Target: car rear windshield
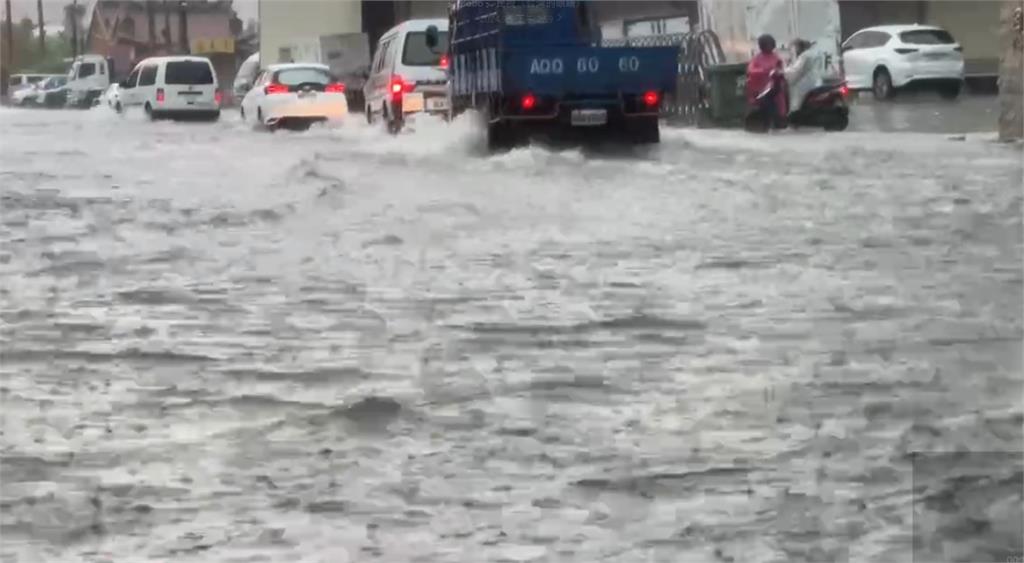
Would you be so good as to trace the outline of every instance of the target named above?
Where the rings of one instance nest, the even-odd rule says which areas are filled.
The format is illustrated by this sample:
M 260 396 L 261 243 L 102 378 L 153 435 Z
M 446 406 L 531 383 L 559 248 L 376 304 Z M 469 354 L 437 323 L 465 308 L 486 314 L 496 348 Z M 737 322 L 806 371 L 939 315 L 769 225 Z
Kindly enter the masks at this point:
M 289 86 L 296 86 L 309 83 L 322 85 L 326 85 L 332 82 L 332 78 L 328 72 L 322 69 L 314 68 L 296 68 L 292 69 L 281 70 L 277 73 L 276 82 Z
M 426 38 L 427 34 L 424 32 L 413 32 L 407 34 L 402 58 L 402 64 L 409 66 L 435 66 L 439 65 L 442 57 L 448 50 L 448 46 L 449 36 L 447 32 L 439 32 L 438 37 L 438 44 L 432 49 L 427 46 Z
M 900 34 L 901 41 L 907 44 L 928 45 L 942 45 L 955 43 L 954 39 L 947 31 L 939 29 L 931 29 L 927 30 L 917 30 L 904 32 Z
M 212 70 L 209 64 L 205 62 L 195 61 L 176 61 L 166 63 L 165 76 L 165 83 L 176 85 L 202 85 L 211 84 L 214 82 Z

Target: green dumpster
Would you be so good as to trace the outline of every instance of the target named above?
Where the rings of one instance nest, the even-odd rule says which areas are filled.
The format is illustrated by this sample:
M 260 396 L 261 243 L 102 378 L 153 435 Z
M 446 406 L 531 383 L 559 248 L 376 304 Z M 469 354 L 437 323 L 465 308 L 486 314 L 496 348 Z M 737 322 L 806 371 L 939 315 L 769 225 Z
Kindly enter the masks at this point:
M 741 124 L 746 113 L 746 99 L 745 92 L 747 63 L 711 65 L 708 72 L 710 91 L 710 112 L 712 121 L 719 125 L 736 125 Z

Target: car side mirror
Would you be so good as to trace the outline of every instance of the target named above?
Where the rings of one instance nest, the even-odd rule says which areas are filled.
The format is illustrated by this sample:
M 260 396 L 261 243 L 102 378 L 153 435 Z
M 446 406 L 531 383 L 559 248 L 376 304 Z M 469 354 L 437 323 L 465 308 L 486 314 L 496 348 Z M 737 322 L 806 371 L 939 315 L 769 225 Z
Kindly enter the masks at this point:
M 439 44 L 439 33 L 438 28 L 434 25 L 430 25 L 426 30 L 426 44 L 432 51 L 436 49 Z

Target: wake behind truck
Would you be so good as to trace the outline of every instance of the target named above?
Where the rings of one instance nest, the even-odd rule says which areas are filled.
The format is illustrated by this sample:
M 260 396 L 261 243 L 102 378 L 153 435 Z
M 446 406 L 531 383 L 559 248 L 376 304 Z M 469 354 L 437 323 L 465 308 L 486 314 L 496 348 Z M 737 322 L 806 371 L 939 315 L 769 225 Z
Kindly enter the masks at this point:
M 674 89 L 678 71 L 678 47 L 601 47 L 599 29 L 589 1 L 524 1 L 458 0 L 451 2 L 449 16 L 448 86 L 452 116 L 469 109 L 477 110 L 486 121 L 488 147 L 497 149 L 514 145 L 530 132 L 546 129 L 567 130 L 604 129 L 639 144 L 659 143 L 659 113 L 663 97 Z M 428 31 L 427 44 L 437 44 L 436 29 Z

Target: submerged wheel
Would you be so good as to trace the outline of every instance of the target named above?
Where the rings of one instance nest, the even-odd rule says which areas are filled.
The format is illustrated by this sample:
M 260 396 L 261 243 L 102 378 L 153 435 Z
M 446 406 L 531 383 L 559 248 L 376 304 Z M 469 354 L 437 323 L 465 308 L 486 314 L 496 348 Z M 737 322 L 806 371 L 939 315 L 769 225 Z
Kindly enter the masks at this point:
M 960 82 L 955 82 L 947 84 L 942 84 L 938 89 L 938 93 L 943 99 L 954 100 L 958 98 L 962 90 L 962 86 Z
M 847 114 L 837 112 L 832 116 L 828 117 L 825 122 L 824 127 L 824 131 L 843 131 L 849 126 L 849 118 Z
M 145 114 L 151 121 L 155 121 L 157 118 L 153 110 L 151 105 L 147 102 L 144 107 Z
M 877 100 L 888 100 L 892 98 L 894 94 L 894 90 L 891 77 L 889 73 L 886 69 L 882 68 L 876 71 L 874 76 L 872 88 L 874 96 Z
M 402 119 L 399 117 L 391 116 L 388 110 L 387 104 L 384 104 L 382 112 L 382 118 L 385 122 L 387 132 L 392 135 L 396 135 L 401 132 L 403 125 Z
M 635 144 L 656 144 L 660 143 L 660 130 L 658 118 L 655 116 L 650 117 L 644 117 L 634 118 L 626 125 L 626 131 L 631 141 Z

